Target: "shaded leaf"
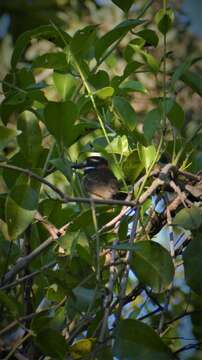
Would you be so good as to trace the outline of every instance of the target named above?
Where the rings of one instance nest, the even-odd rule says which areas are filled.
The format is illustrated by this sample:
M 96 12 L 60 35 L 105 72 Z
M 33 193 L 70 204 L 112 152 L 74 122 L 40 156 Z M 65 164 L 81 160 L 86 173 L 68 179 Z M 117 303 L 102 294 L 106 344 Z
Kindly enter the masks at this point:
M 160 360 L 171 360 L 172 356 L 171 352 L 154 330 L 149 326 L 137 320 L 128 319 L 126 320 L 121 320 L 115 332 L 115 341 L 113 351 L 114 355 L 119 359 L 124 360 L 132 360 L 136 359 L 147 360 L 151 360 L 152 358 Z
M 156 109 L 153 109 L 147 113 L 144 119 L 144 135 L 147 140 L 150 141 L 152 140 L 154 136 L 157 131 L 161 126 L 161 113 L 159 109 L 158 108 L 154 108 Z
M 155 16 L 155 21 L 158 27 L 158 28 L 163 35 L 164 35 L 171 29 L 173 21 L 174 21 L 174 14 L 172 9 L 168 9 L 164 10 L 165 9 L 160 9 Z
M 202 77 L 198 74 L 192 71 L 187 70 L 182 74 L 180 78 L 184 83 L 192 88 L 192 90 L 199 94 L 201 97 L 202 95 Z
M 49 102 L 45 109 L 44 114 L 44 121 L 49 131 L 55 138 L 61 146 L 69 146 L 73 143 L 77 136 L 77 131 L 75 131 L 74 124 L 78 116 L 78 112 L 77 108 L 75 104 L 69 100 L 65 102 Z
M 42 331 L 38 333 L 35 339 L 35 342 L 38 347 L 47 355 L 59 360 L 64 360 L 66 357 L 68 349 L 68 347 L 67 343 L 65 339 L 61 334 L 61 333 L 55 330 L 50 328 L 47 328 Z
M 113 103 L 114 109 L 117 114 L 123 122 L 130 130 L 134 130 L 134 129 L 136 126 L 136 114 L 133 108 L 128 101 L 124 98 L 116 96 L 116 97 L 113 98 Z
M 184 229 L 193 230 L 197 229 L 201 226 L 202 222 L 202 213 L 201 209 L 195 206 L 193 206 L 189 208 L 185 208 L 179 211 L 176 215 L 173 221 L 173 224 L 183 227 Z
M 0 290 L 0 303 L 2 307 L 6 307 L 7 311 L 11 314 L 13 318 L 15 318 L 19 316 L 19 310 L 16 301 L 17 300 L 13 298 L 4 291 Z
M 140 31 L 136 34 L 136 35 L 143 38 L 146 42 L 146 46 L 147 44 L 155 47 L 159 44 L 158 43 L 159 40 L 157 35 L 154 30 L 149 29 L 145 29 Z
M 121 9 L 125 12 L 128 12 L 130 8 L 134 2 L 134 0 L 113 0 L 111 1 L 115 4 Z
M 25 50 L 29 43 L 32 38 L 37 38 L 37 39 L 41 38 L 46 39 L 50 41 L 52 41 L 57 45 L 61 47 L 63 47 L 68 43 L 69 43 L 71 38 L 67 33 L 60 29 L 60 33 L 61 33 L 65 41 L 65 44 L 64 42 L 60 35 L 54 28 L 52 25 L 43 25 L 33 29 L 25 32 L 19 36 L 15 44 L 14 50 L 12 55 L 11 64 L 12 68 L 16 68 L 17 64 L 20 60 Z
M 183 257 L 185 273 L 185 278 L 187 283 L 191 288 L 194 291 L 199 295 L 202 296 L 202 268 L 201 264 L 202 252 L 202 248 L 201 235 L 197 234 L 191 241 L 183 253 Z
M 131 263 L 131 268 L 134 272 L 141 283 L 151 287 L 154 292 L 161 292 L 165 290 L 169 286 L 173 279 L 174 275 L 174 267 L 171 256 L 167 250 L 159 244 L 155 242 L 151 241 L 143 241 L 133 244 L 120 244 L 110 247 L 117 250 L 128 250 L 132 251 L 133 255 Z
M 32 65 L 33 68 L 37 68 L 38 67 L 59 70 L 63 69 L 67 67 L 67 63 L 66 54 L 63 52 L 58 52 L 56 53 L 47 53 L 43 55 L 37 57 L 33 60 Z
M 143 23 L 143 21 L 138 19 L 130 19 L 124 21 L 119 24 L 113 29 L 107 33 L 96 42 L 95 51 L 95 55 L 97 60 L 101 57 L 114 42 L 120 39 L 127 34 L 128 31 L 133 28 Z
M 89 25 L 82 29 L 77 31 L 74 35 L 72 39 L 70 44 L 70 48 L 72 52 L 76 57 L 86 53 L 95 42 L 96 38 L 95 36 L 96 34 L 97 25 Z

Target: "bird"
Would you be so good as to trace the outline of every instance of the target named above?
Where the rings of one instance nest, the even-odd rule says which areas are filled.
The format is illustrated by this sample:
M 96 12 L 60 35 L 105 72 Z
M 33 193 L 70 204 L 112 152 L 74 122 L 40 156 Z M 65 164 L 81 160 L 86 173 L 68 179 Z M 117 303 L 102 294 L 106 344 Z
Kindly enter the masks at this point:
M 79 169 L 83 170 L 84 174 L 83 179 L 83 186 L 85 191 L 91 198 L 96 199 L 103 199 L 107 200 L 112 199 L 116 199 L 116 196 L 119 190 L 119 183 L 115 176 L 109 168 L 108 161 L 104 158 L 100 156 L 90 156 L 84 161 L 80 163 L 74 164 L 72 166 L 73 169 Z

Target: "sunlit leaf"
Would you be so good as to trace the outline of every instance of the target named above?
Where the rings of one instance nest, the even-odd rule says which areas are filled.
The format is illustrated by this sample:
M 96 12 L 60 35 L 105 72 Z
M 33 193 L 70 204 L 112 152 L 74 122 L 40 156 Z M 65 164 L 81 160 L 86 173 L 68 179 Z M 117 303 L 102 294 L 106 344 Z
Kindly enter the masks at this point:
M 20 133 L 21 135 L 21 131 L 16 131 L 15 129 L 4 127 L 6 126 L 0 126 L 0 150 L 4 149 L 10 142 L 11 141 L 15 139 Z
M 29 225 L 32 221 L 36 212 L 38 203 L 38 196 L 36 191 L 29 186 L 24 184 L 25 185 L 17 185 L 13 188 L 8 197 L 6 203 L 6 220 L 10 237 L 13 239 L 17 238 Z
M 138 81 L 132 80 L 127 80 L 129 81 L 122 82 L 119 88 L 122 90 L 124 90 L 126 92 L 140 92 L 145 94 L 149 93 L 148 92 L 144 85 Z
M 138 147 L 139 157 L 143 164 L 146 170 L 147 169 L 148 169 L 153 162 L 155 161 L 156 157 L 156 149 L 154 145 L 151 145 L 147 147 L 143 146 L 140 146 Z
M 76 88 L 77 84 L 77 80 L 70 74 L 60 73 L 55 71 L 53 74 L 53 80 L 56 87 L 63 101 L 71 97 L 73 94 Z
M 25 156 L 30 164 L 35 165 L 38 159 L 39 155 L 41 151 L 42 136 L 41 131 L 38 120 L 36 118 L 31 112 L 24 112 L 18 119 L 17 124 L 18 128 L 21 132 L 21 134 L 18 138 L 18 143 L 24 156 Z
M 114 91 L 113 87 L 107 86 L 109 87 L 105 87 L 96 91 L 94 94 L 101 99 L 105 100 L 106 99 L 113 96 L 114 92 Z

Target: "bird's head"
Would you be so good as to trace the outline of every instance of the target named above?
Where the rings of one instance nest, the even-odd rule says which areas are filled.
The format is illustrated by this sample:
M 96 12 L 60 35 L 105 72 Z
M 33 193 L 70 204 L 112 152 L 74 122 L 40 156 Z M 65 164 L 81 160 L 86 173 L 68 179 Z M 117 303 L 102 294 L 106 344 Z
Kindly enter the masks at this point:
M 91 156 L 87 158 L 87 159 L 80 163 L 73 164 L 72 167 L 74 169 L 80 169 L 84 171 L 84 173 L 87 173 L 93 170 L 100 169 L 104 169 L 108 168 L 108 161 L 104 158 L 100 156 Z

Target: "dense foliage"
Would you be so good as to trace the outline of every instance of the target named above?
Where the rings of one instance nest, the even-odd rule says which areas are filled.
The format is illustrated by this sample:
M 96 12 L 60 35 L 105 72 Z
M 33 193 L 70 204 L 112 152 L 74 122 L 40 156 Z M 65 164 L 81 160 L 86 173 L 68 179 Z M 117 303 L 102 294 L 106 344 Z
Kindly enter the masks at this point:
M 154 15 L 152 0 L 146 2 L 137 15 L 132 12 L 133 0 L 113 1 L 123 12 L 124 19 L 103 34 L 97 24 L 91 24 L 71 33 L 65 31 L 54 22 L 36 27 L 23 33 L 18 37 L 12 55 L 10 71 L 2 81 L 3 100 L 1 104 L 0 141 L 0 279 L 0 349 L 3 358 L 45 359 L 114 359 L 182 359 L 186 350 L 193 349 L 193 359 L 199 359 L 202 340 L 201 319 L 202 302 L 201 231 L 202 227 L 201 126 L 199 121 L 189 132 L 183 107 L 178 100 L 179 93 L 185 88 L 192 94 L 202 95 L 202 79 L 197 70 L 199 56 L 188 56 L 177 63 L 167 38 L 174 27 L 174 12 L 165 1 Z M 120 189 L 126 196 L 126 200 L 91 200 L 82 187 L 82 172 L 73 170 L 71 165 L 93 154 L 100 154 L 108 160 L 111 169 L 120 183 Z M 44 53 L 29 58 L 26 51 L 42 42 L 46 44 Z M 139 101 L 150 103 L 144 112 L 135 111 Z M 192 328 L 186 319 L 191 319 Z

